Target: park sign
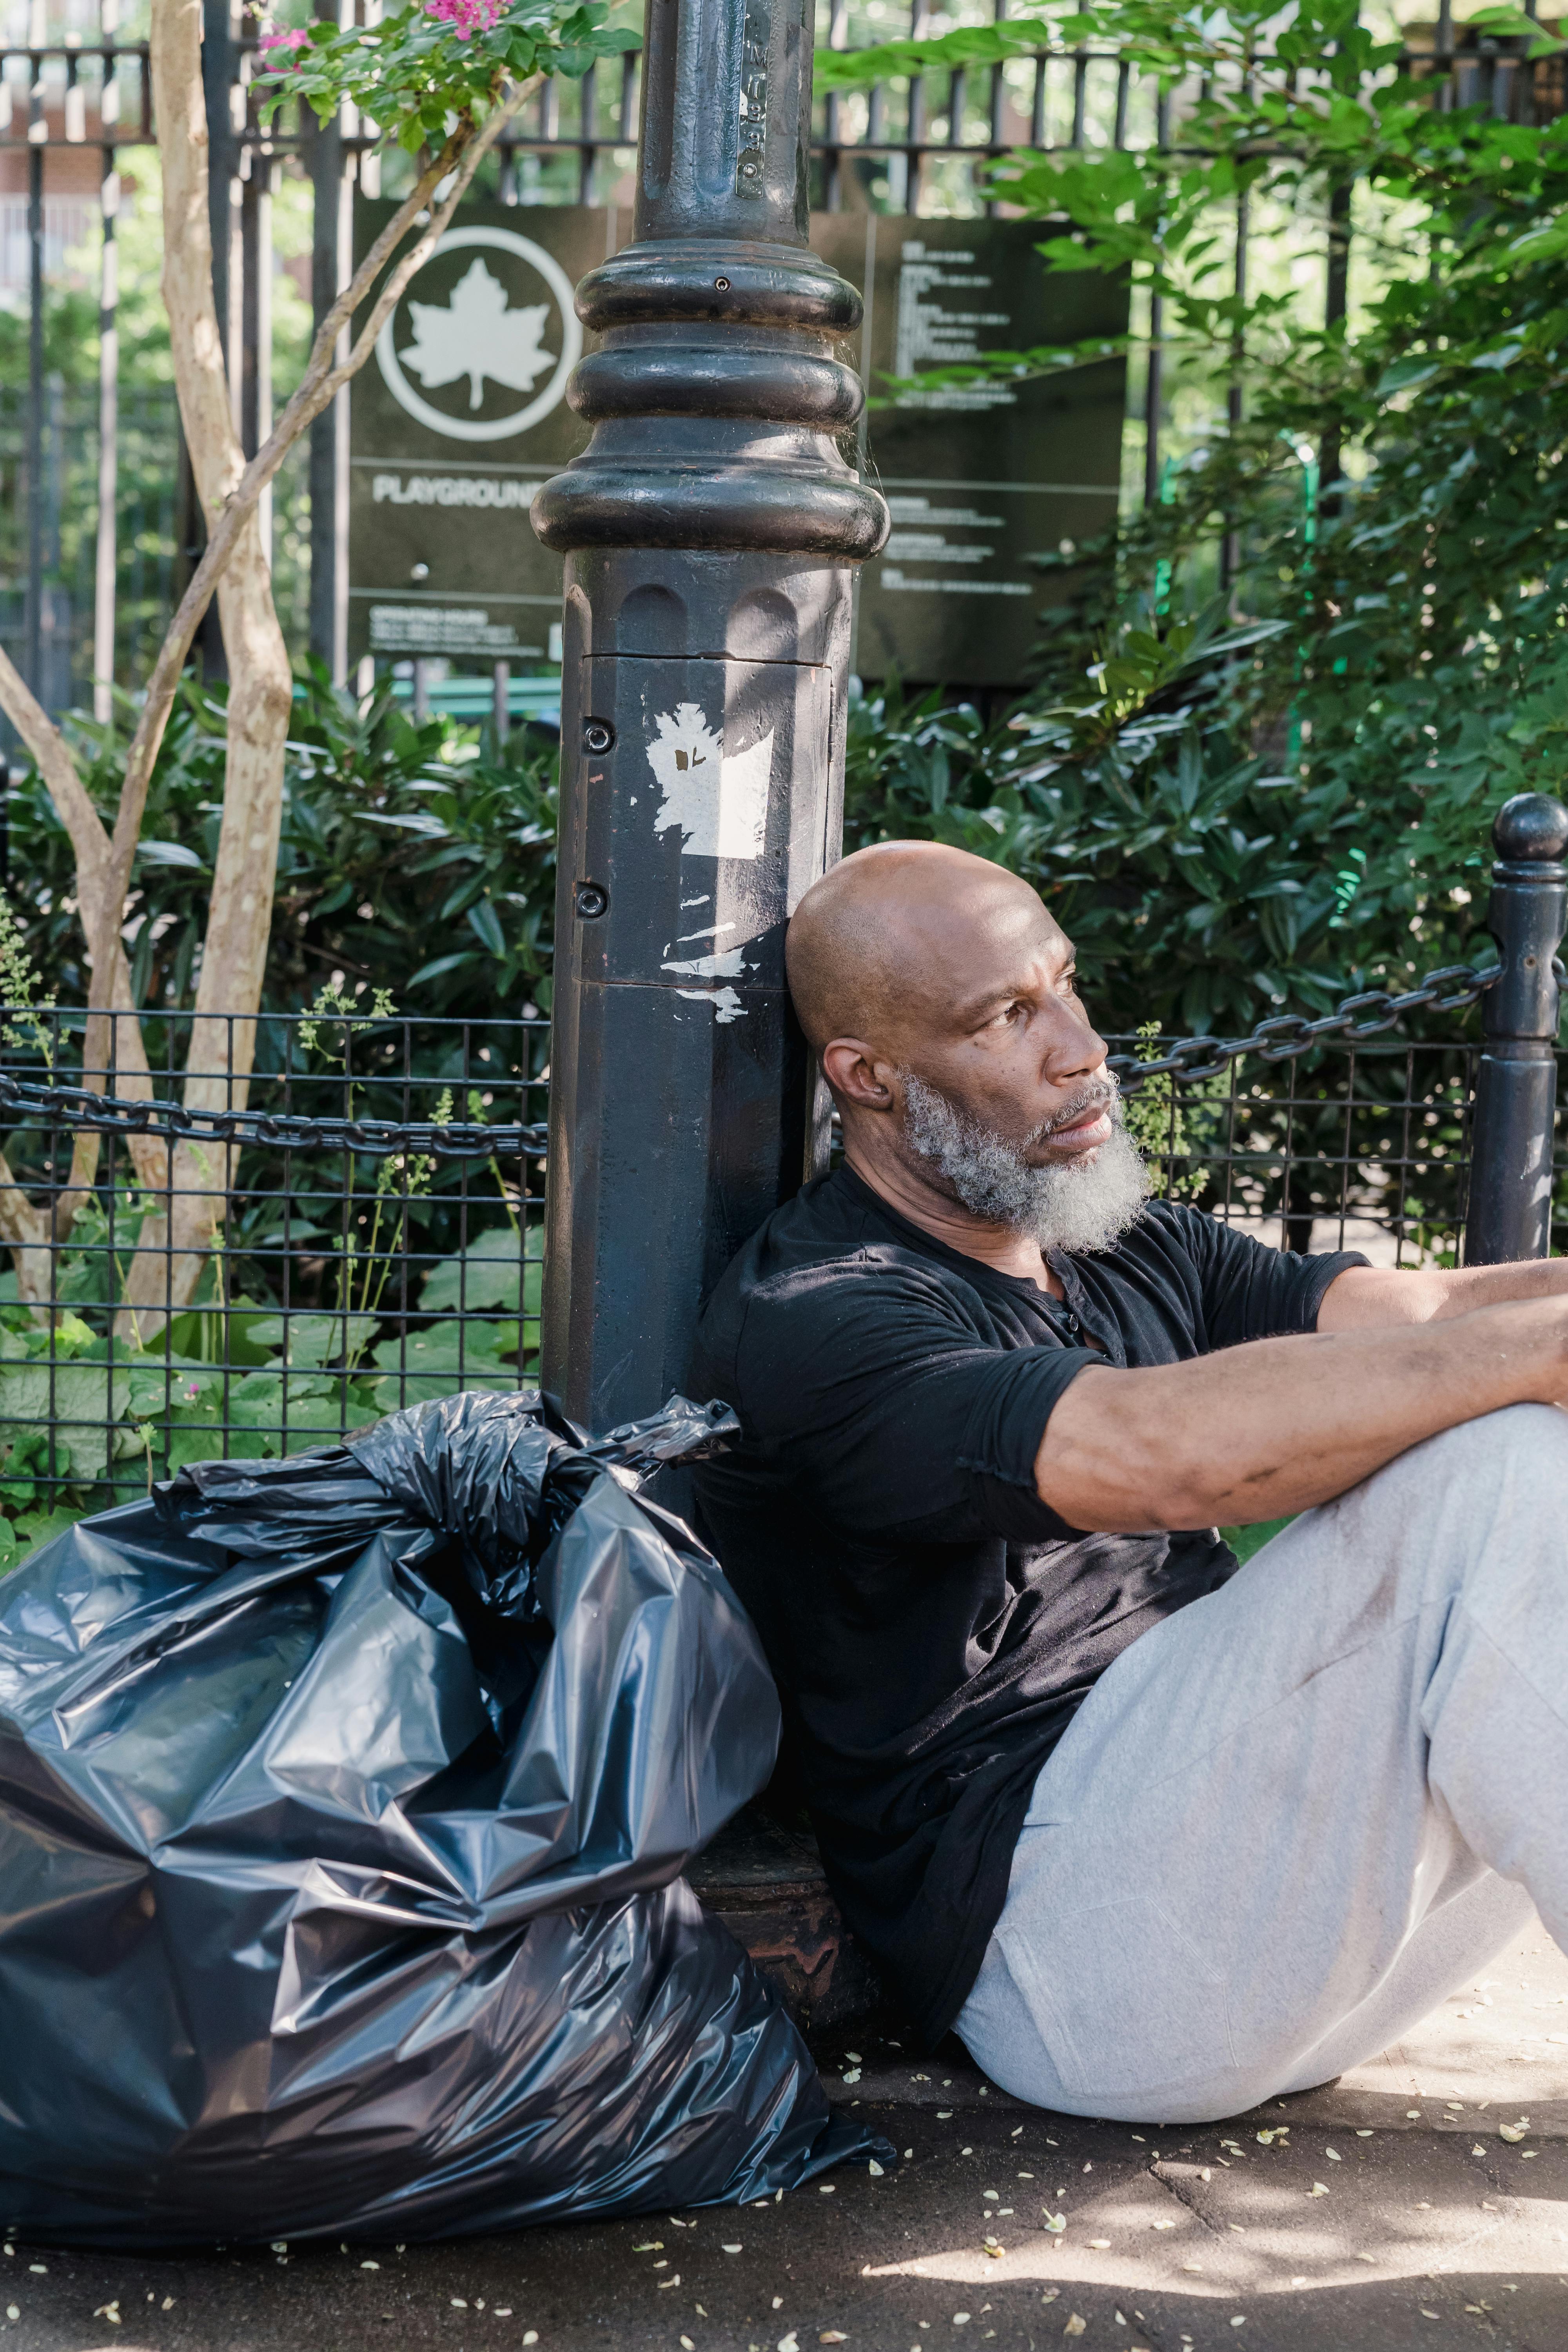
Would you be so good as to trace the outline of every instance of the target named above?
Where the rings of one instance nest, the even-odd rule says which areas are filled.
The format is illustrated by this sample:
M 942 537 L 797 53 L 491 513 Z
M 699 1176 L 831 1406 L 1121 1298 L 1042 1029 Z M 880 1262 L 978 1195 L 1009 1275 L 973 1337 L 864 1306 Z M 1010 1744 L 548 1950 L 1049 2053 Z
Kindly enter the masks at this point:
M 1048 276 L 1035 254 L 1038 223 L 838 214 L 814 220 L 812 245 L 862 292 L 867 315 L 852 351 L 875 400 L 862 446 L 868 475 L 888 497 L 894 527 L 886 551 L 860 574 L 857 665 L 859 674 L 1005 690 L 1026 682 L 1042 607 L 1069 593 L 1070 573 L 1041 577 L 1037 560 L 1108 530 L 1116 517 L 1125 367 L 1114 357 L 1031 382 L 885 394 L 888 378 L 912 379 L 992 348 L 1019 350 L 1125 334 L 1127 286 L 1090 272 Z M 521 664 L 559 657 L 563 562 L 535 540 L 527 515 L 535 488 L 584 446 L 587 431 L 565 402 L 567 377 L 584 346 L 571 289 L 616 248 L 631 217 L 612 208 L 468 204 L 396 305 L 351 394 L 350 656 L 437 656 Z M 356 207 L 355 254 L 365 252 L 394 207 L 363 198 Z
M 1038 559 L 1068 551 L 1114 526 L 1118 509 L 1126 362 L 1114 355 L 1030 380 L 889 392 L 889 386 L 974 360 L 985 350 L 1016 352 L 1123 339 L 1128 326 L 1128 283 L 1093 272 L 1047 273 L 1036 250 L 1047 230 L 1038 222 L 837 214 L 813 222 L 813 245 L 863 294 L 860 368 L 872 404 L 866 424 L 868 475 L 887 499 L 893 526 L 884 551 L 860 572 L 856 667 L 860 676 L 994 689 L 1023 686 L 1039 637 L 1038 613 L 1070 593 L 1073 575 L 1057 569 L 1042 580 Z
M 349 528 L 349 658 L 442 656 L 521 663 L 559 657 L 563 563 L 535 540 L 527 516 L 533 491 L 584 445 L 586 432 L 565 402 L 567 381 L 584 344 L 572 299 L 576 282 L 616 247 L 616 212 L 605 208 L 466 204 L 394 309 L 351 394 Z M 355 206 L 355 260 L 363 257 L 396 206 L 362 198 Z

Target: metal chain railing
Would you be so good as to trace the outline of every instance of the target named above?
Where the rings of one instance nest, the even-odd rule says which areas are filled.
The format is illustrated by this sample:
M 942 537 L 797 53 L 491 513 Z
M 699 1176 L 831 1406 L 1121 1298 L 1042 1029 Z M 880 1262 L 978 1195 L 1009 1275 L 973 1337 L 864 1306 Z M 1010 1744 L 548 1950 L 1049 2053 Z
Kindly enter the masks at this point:
M 112 1134 L 136 1134 L 217 1144 L 259 1143 L 302 1150 L 344 1150 L 379 1155 L 424 1152 L 447 1159 L 476 1154 L 534 1155 L 545 1150 L 545 1123 L 493 1125 L 473 1122 L 401 1122 L 242 1110 L 205 1112 L 160 1099 L 109 1097 L 84 1087 L 29 1083 L 0 1071 L 0 1110 Z
M 1360 992 L 1342 1000 L 1332 1011 L 1312 1021 L 1300 1014 L 1279 1015 L 1259 1023 L 1247 1037 L 1234 1039 L 1193 1035 L 1174 1042 L 1166 1053 L 1147 1061 L 1123 1054 L 1108 1058 L 1126 1094 L 1133 1094 L 1146 1081 L 1167 1074 L 1196 1081 L 1221 1075 L 1230 1063 L 1254 1053 L 1269 1063 L 1296 1058 L 1327 1037 L 1369 1038 L 1392 1028 L 1405 1014 L 1419 1010 L 1458 1011 L 1477 1001 L 1497 980 L 1501 965 L 1480 968 L 1461 964 L 1437 969 L 1413 989 L 1400 993 L 1380 989 Z
M 107 1132 L 225 1144 L 268 1144 L 283 1148 L 355 1150 L 375 1155 L 427 1152 L 445 1158 L 491 1152 L 535 1156 L 545 1150 L 546 1123 L 402 1122 L 243 1110 L 196 1111 L 162 1099 L 113 1097 L 79 1087 L 35 1084 L 0 1071 L 0 1111 Z M 1460 964 L 1437 969 L 1410 991 L 1368 990 L 1351 995 L 1316 1020 L 1290 1013 L 1268 1018 L 1241 1039 L 1195 1035 L 1176 1040 L 1164 1054 L 1147 1060 L 1126 1055 L 1111 1055 L 1109 1064 L 1127 1095 L 1163 1074 L 1198 1081 L 1220 1075 L 1233 1062 L 1254 1053 L 1271 1064 L 1297 1057 L 1328 1037 L 1370 1038 L 1416 1010 L 1459 1011 L 1476 1001 L 1495 981 L 1500 968 Z

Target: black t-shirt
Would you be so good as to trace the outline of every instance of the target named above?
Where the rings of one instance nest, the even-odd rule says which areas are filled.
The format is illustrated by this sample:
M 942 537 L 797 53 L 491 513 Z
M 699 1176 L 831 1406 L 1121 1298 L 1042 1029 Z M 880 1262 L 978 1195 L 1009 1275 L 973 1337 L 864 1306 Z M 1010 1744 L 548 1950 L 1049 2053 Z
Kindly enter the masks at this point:
M 1038 1770 L 1096 1678 L 1140 1633 L 1228 1579 L 1237 1563 L 1214 1529 L 1143 1537 L 1074 1531 L 1037 1497 L 1034 1463 L 1053 1404 L 1085 1366 L 1166 1364 L 1251 1339 L 1311 1330 L 1326 1288 L 1358 1255 L 1305 1257 L 1275 1251 L 1191 1208 L 1155 1202 L 1110 1253 L 1049 1256 L 1066 1299 L 950 1249 L 902 1218 L 847 1168 L 811 1183 L 771 1217 L 728 1268 L 704 1315 L 692 1393 L 727 1399 L 742 1418 L 742 1442 L 697 1471 L 699 1503 L 709 1537 L 757 1626 L 784 1697 L 786 1732 L 843 1916 L 877 1953 L 924 2036 L 933 2041 L 952 2023 L 971 1987 L 1005 1895 L 1012 1853 Z

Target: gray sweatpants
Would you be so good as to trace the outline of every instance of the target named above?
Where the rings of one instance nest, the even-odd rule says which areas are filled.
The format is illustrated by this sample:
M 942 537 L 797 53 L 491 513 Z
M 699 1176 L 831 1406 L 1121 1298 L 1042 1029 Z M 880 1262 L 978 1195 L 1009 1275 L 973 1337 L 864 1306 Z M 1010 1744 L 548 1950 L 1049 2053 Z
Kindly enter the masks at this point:
M 1537 1907 L 1551 1935 L 1568 1949 L 1568 1413 L 1529 1404 L 1495 1413 L 1420 1444 L 1335 1502 L 1304 1514 L 1226 1584 L 1135 1641 L 1098 1683 L 1038 1777 L 1015 1854 L 1006 1902 L 957 2031 L 994 2082 L 1025 2099 L 1065 2112 L 1153 2122 L 1208 2121 L 1323 2081 L 1376 2054 L 1491 1959 Z

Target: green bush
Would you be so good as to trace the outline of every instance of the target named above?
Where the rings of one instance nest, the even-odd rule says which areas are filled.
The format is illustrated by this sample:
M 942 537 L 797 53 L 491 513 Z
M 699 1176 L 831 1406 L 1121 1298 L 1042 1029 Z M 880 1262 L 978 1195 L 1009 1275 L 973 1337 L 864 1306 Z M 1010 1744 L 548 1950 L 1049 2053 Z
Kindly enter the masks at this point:
M 548 1005 L 554 881 L 555 737 L 540 729 L 519 730 L 500 762 L 482 758 L 478 733 L 439 718 L 416 726 L 384 684 L 363 710 L 313 663 L 300 671 L 289 746 L 278 888 L 263 1004 L 276 1012 L 303 1012 L 335 971 L 353 995 L 388 990 L 400 1009 L 429 1014 L 505 1017 Z M 227 689 L 184 680 L 153 776 L 133 877 L 132 964 L 137 1003 L 153 1010 L 189 1007 L 221 812 Z M 70 845 L 36 772 L 22 770 L 11 789 L 12 901 L 30 954 L 61 1003 L 87 1001 Z M 126 699 L 108 728 L 78 712 L 67 722 L 96 803 L 110 823 L 135 709 Z

